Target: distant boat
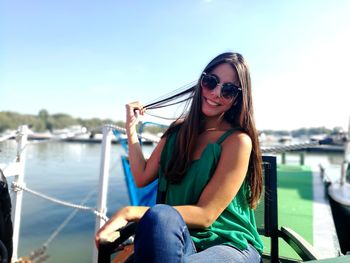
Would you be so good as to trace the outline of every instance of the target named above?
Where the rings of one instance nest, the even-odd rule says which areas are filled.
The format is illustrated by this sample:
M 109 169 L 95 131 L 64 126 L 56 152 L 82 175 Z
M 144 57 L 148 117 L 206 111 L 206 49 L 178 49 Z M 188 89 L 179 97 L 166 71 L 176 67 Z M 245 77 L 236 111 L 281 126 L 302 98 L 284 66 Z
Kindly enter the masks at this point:
M 350 209 L 350 183 L 344 182 L 343 184 L 339 183 L 331 183 L 328 188 L 328 194 L 333 216 L 336 228 L 338 238 L 342 253 L 345 254 L 350 252 Z
M 53 138 L 53 134 L 48 131 L 44 132 L 33 132 L 28 134 L 28 140 L 45 140 Z
M 287 136 L 283 136 L 278 139 L 278 142 L 281 143 L 285 144 L 290 143 L 291 143 L 292 139 L 293 139 L 292 136 L 286 135 Z
M 332 145 L 343 146 L 349 139 L 347 133 L 343 132 L 345 131 L 339 130 L 341 131 L 334 132 L 329 135 L 316 135 L 311 137 L 310 140 L 313 141 L 318 141 L 322 140 L 323 142 L 323 144 Z
M 345 149 L 344 160 L 342 164 L 341 175 L 339 181 L 329 183 L 327 190 L 328 194 L 338 237 L 342 253 L 346 254 L 350 252 L 350 201 L 350 140 L 346 144 L 344 143 Z M 349 126 L 349 135 L 350 133 L 350 124 Z

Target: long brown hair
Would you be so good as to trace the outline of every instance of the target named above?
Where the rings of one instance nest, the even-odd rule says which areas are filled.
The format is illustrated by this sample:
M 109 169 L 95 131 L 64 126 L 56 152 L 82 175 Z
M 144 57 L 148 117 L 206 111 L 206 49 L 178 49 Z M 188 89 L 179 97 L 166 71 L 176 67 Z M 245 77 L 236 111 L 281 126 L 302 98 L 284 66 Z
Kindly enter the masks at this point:
M 250 157 L 247 176 L 247 182 L 249 186 L 249 193 L 247 200 L 251 208 L 255 208 L 262 192 L 262 179 L 261 156 L 260 148 L 258 138 L 258 133 L 255 126 L 251 89 L 251 81 L 248 67 L 242 55 L 238 53 L 227 52 L 217 56 L 205 67 L 204 72 L 209 73 L 217 66 L 224 63 L 230 64 L 237 73 L 242 91 L 236 99 L 234 104 L 224 115 L 224 119 L 234 127 L 240 127 L 250 136 L 252 143 L 252 151 Z M 188 98 L 192 99 L 189 111 L 182 120 L 174 122 L 164 134 L 163 137 L 166 137 L 176 129 L 178 133 L 176 141 L 175 151 L 165 170 L 165 176 L 169 182 L 174 183 L 181 181 L 185 175 L 191 163 L 193 154 L 195 149 L 198 135 L 203 131 L 201 104 L 201 97 L 200 78 L 197 84 L 178 94 L 179 95 L 189 94 Z M 151 105 L 146 105 L 145 108 L 155 108 L 160 107 L 160 104 L 168 102 L 177 97 L 176 94 L 168 98 Z

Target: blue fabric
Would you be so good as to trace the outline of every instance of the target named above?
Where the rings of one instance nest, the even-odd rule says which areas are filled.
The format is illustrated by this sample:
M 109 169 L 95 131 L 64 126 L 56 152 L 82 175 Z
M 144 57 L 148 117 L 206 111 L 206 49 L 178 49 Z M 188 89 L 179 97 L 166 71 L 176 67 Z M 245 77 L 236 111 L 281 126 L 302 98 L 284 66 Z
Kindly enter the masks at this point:
M 232 247 L 224 245 L 217 245 L 204 250 L 200 252 L 197 252 L 187 227 L 181 215 L 171 206 L 159 204 L 154 206 L 148 210 L 139 222 L 136 232 L 134 247 L 134 262 L 172 263 L 187 262 L 185 263 L 200 262 L 215 262 L 258 263 L 262 260 L 257 250 L 253 246 L 249 245 L 247 249 L 242 250 Z
M 135 181 L 134 181 L 129 162 L 125 156 L 121 156 L 124 172 L 125 177 L 125 181 L 127 185 L 128 195 L 129 195 L 130 203 L 133 206 L 152 206 L 156 203 L 158 184 L 158 179 L 156 180 L 144 187 L 137 187 Z

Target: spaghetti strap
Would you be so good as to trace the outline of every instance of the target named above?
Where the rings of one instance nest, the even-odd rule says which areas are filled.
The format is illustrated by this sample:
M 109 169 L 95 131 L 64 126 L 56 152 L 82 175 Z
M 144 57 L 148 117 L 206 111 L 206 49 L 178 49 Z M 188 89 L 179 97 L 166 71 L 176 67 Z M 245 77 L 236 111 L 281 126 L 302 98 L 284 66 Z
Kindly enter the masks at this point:
M 235 131 L 241 130 L 239 131 L 245 131 L 240 127 L 236 127 L 234 128 L 233 128 L 225 132 L 216 142 L 217 144 L 221 144 L 225 139 Z

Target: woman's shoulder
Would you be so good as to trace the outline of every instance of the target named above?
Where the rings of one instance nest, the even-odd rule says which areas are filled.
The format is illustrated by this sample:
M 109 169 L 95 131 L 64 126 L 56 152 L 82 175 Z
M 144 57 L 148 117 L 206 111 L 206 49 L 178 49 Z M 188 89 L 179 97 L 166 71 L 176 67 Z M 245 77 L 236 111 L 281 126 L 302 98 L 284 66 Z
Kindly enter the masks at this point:
M 229 135 L 227 137 L 223 142 L 222 144 L 225 148 L 225 146 L 230 147 L 235 147 L 239 146 L 240 147 L 244 147 L 251 148 L 252 146 L 252 140 L 248 134 L 243 130 L 245 129 L 241 129 L 237 128 L 239 129 L 233 129 L 233 132 Z

